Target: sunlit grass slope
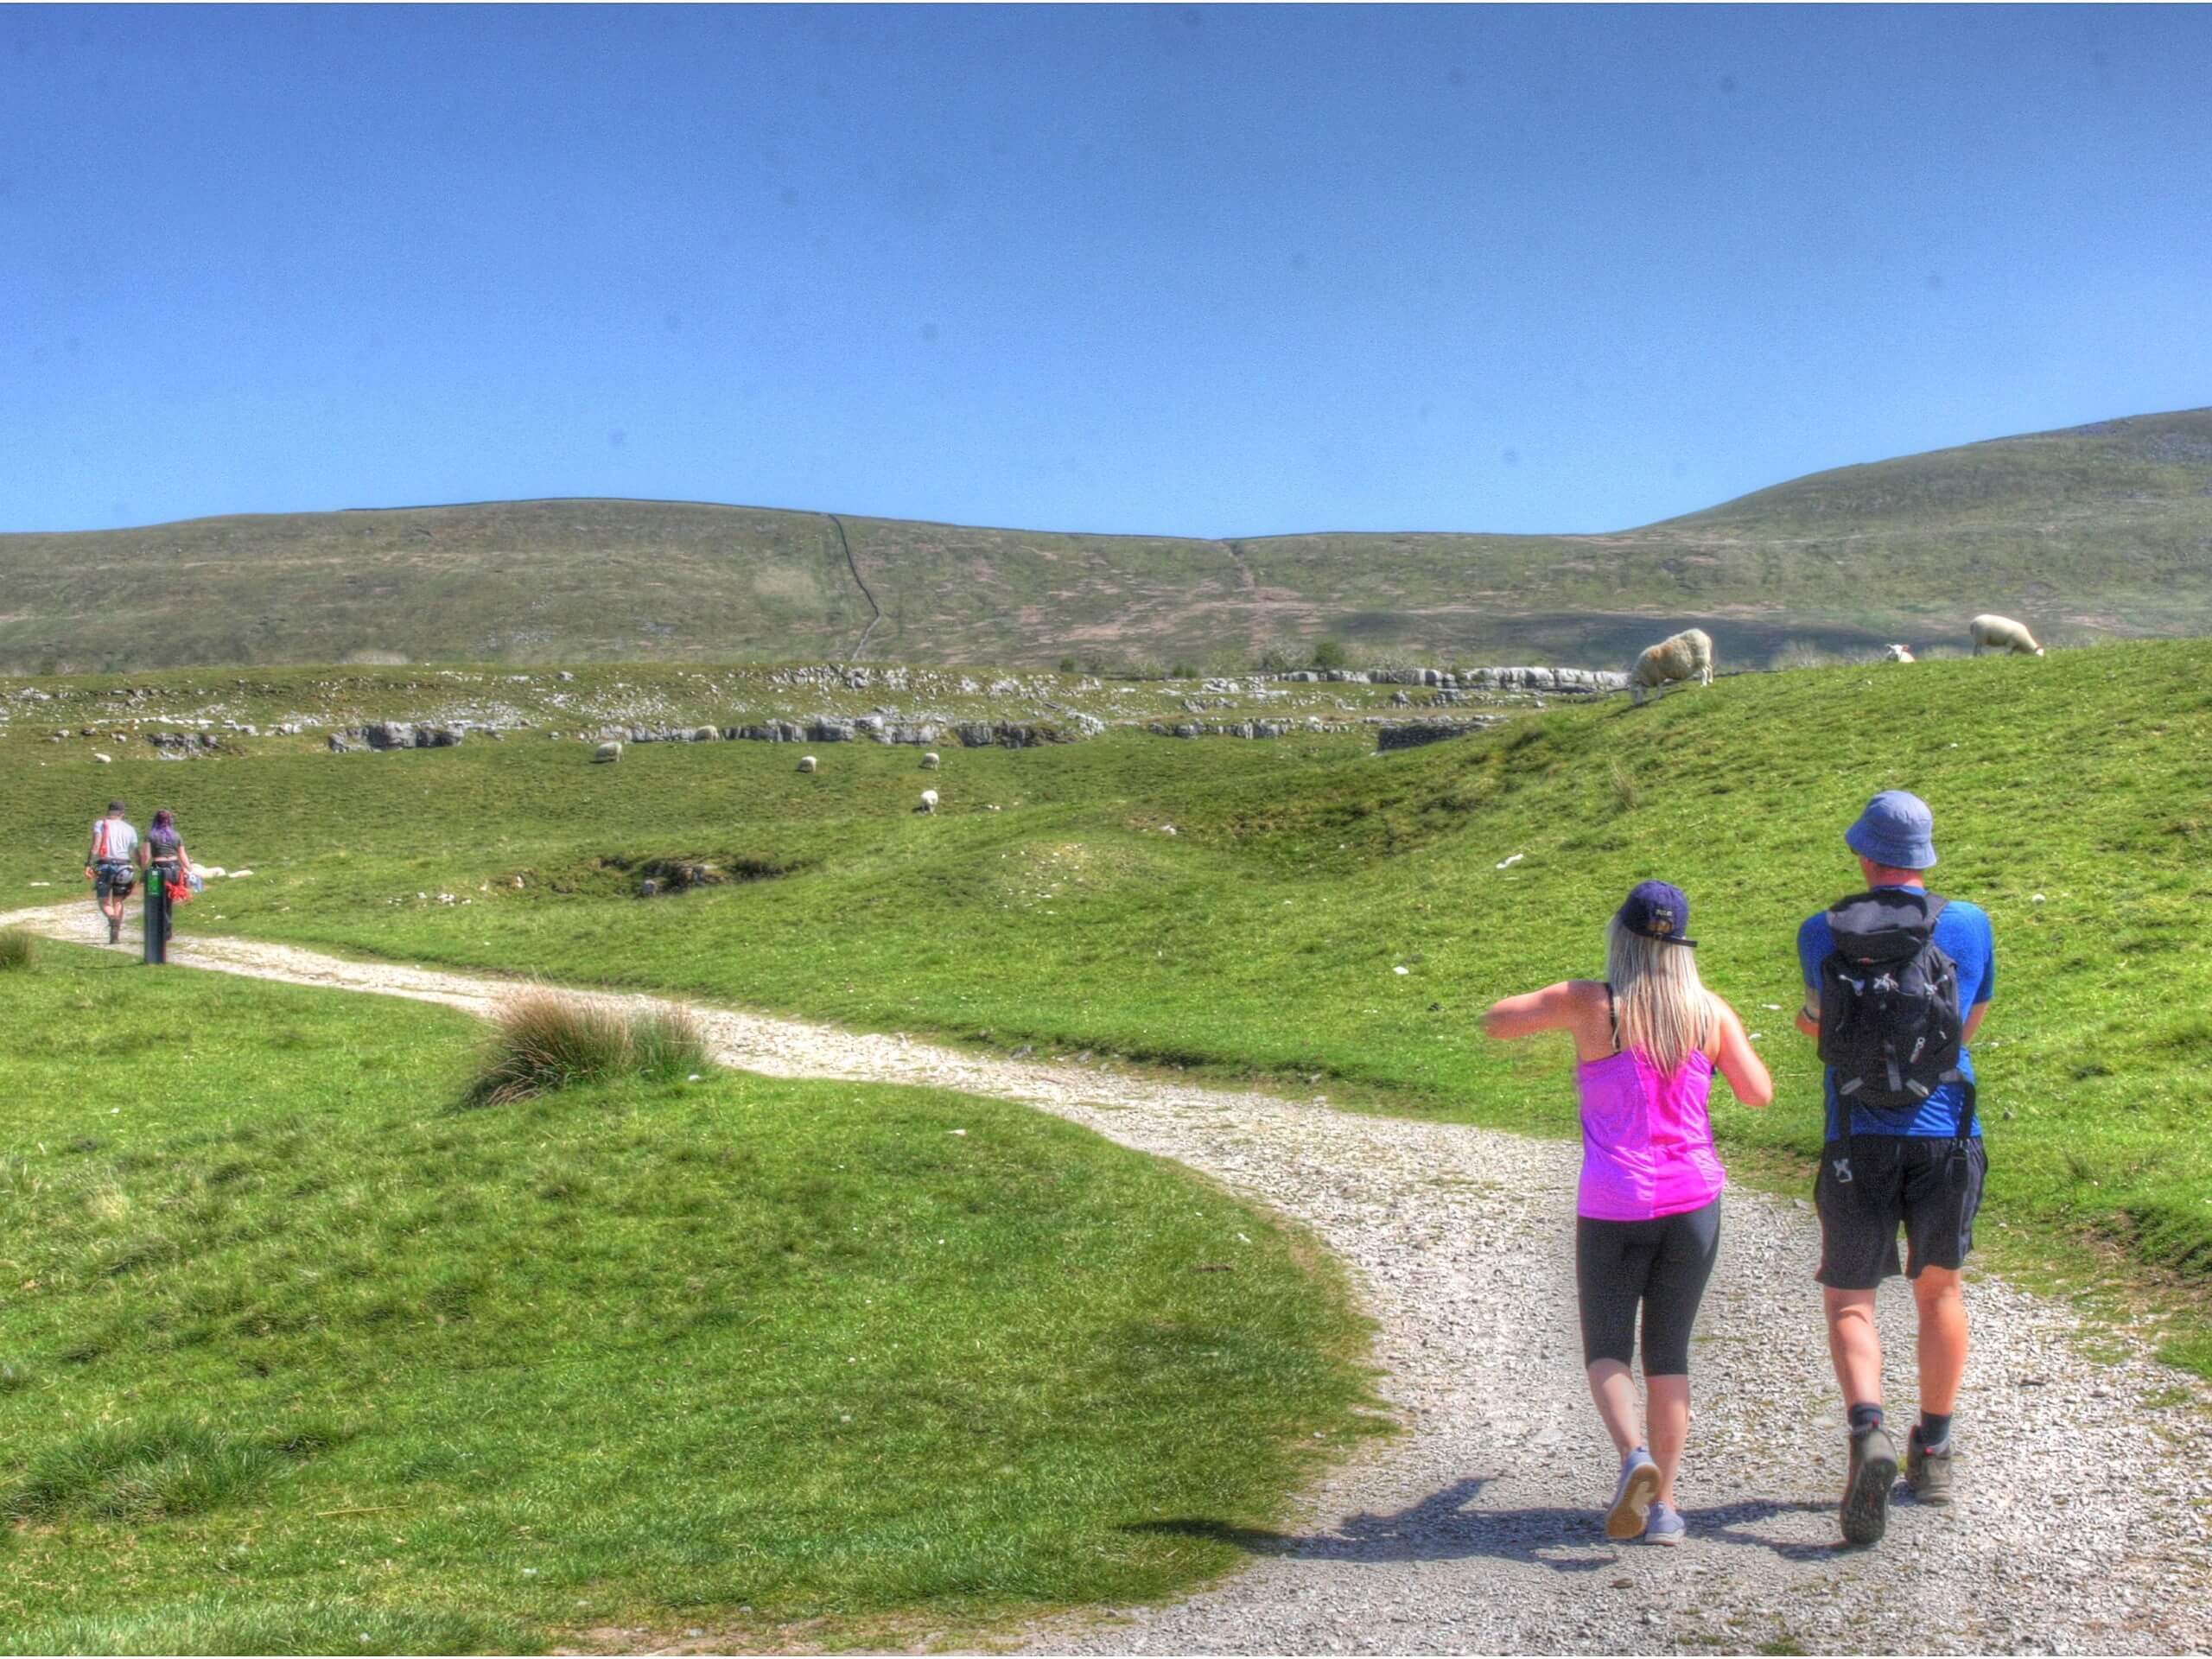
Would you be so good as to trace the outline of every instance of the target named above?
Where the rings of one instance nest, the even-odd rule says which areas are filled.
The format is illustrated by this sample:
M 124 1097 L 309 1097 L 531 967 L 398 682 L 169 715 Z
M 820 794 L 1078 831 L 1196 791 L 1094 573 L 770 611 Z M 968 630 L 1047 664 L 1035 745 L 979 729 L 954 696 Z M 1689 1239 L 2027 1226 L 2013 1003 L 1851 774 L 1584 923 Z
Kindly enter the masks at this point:
M 908 1617 L 954 1626 L 1028 1606 L 1156 1596 L 1230 1564 L 1228 1547 L 1143 1527 L 1157 1514 L 1267 1517 L 1315 1459 L 1358 1429 L 1360 1331 L 1332 1272 L 1262 1217 L 1177 1171 L 1024 1108 L 924 1090 L 778 1083 L 734 1075 L 570 1089 L 508 1107 L 461 1108 L 474 1038 L 463 1017 L 414 1005 L 136 965 L 65 946 L 7 982 L 0 1048 L 9 1109 L 0 1136 L 0 1651 L 435 1651 L 561 1644 L 604 1627 L 772 1631 L 779 1620 L 827 1617 L 817 1640 Z
M 397 956 L 696 993 L 874 1025 L 1096 1049 L 1374 1090 L 1417 1109 L 1567 1134 L 1573 1117 L 1564 1053 L 1488 1046 L 1474 1021 L 1485 1002 L 1510 990 L 1599 969 L 1601 922 L 1635 879 L 1662 874 L 1693 895 L 1706 975 L 1751 1016 L 1783 1088 L 1768 1115 L 1721 1109 L 1724 1138 L 1812 1154 L 1821 1135 L 1815 1061 L 1788 1021 L 1800 993 L 1793 939 L 1800 918 L 1856 882 L 1840 831 L 1872 791 L 1906 785 L 1932 801 L 1943 856 L 1936 886 L 1984 905 L 1997 928 L 2000 992 L 1978 1057 L 1994 1154 L 1992 1220 L 2055 1240 L 2092 1232 L 2193 1274 L 2211 1268 L 2212 944 L 2202 923 L 2212 887 L 2212 643 L 2190 643 L 1737 677 L 1633 709 L 1624 699 L 1518 718 L 1493 734 L 1381 758 L 1357 739 L 1176 741 L 1131 734 L 1048 751 L 953 753 L 925 779 L 911 751 L 843 745 L 806 779 L 786 747 L 742 743 L 635 749 L 616 767 L 590 767 L 578 746 L 526 741 L 388 757 L 264 752 L 159 769 L 157 781 L 207 856 L 261 872 L 205 898 L 186 922 Z M 45 765 L 35 745 L 9 745 L 0 880 L 73 874 L 92 767 Z M 781 875 L 643 902 L 621 863 L 673 855 Z M 936 817 L 911 810 L 924 781 L 944 798 Z

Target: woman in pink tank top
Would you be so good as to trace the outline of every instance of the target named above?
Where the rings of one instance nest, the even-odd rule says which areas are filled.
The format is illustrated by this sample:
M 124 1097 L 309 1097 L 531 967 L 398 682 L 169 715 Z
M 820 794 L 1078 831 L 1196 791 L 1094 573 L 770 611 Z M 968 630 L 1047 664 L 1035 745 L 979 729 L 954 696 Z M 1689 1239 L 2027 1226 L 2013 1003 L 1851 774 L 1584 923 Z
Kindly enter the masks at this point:
M 1772 1082 L 1733 1009 L 1700 984 L 1684 894 L 1665 882 L 1647 881 L 1637 886 L 1608 925 L 1607 979 L 1567 982 L 1495 1003 L 1484 1016 L 1484 1030 L 1500 1039 L 1565 1030 L 1574 1040 L 1584 1152 L 1578 1196 L 1577 1281 L 1587 1376 L 1593 1400 L 1623 1460 L 1606 1529 L 1609 1537 L 1678 1543 L 1686 1529 L 1673 1497 L 1689 1420 L 1688 1351 L 1692 1325 L 1717 1255 L 1723 1170 L 1714 1152 L 1706 1103 L 1716 1069 L 1744 1104 L 1762 1108 L 1772 1099 Z M 1649 1424 L 1649 1445 L 1640 1422 L 1630 1369 L 1640 1311 Z

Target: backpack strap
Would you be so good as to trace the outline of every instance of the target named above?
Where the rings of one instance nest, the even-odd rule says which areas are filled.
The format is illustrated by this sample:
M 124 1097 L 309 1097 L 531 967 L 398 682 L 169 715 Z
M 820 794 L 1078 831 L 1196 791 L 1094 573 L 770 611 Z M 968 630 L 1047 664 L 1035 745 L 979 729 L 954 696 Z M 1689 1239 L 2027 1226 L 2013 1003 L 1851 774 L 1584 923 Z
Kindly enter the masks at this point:
M 1971 1140 L 1976 1109 L 1976 1085 L 1973 1080 L 1954 1071 L 1942 1080 L 1948 1082 L 1956 1081 L 1961 1087 L 1961 1103 L 1955 1133 L 1955 1141 L 1962 1145 Z M 1945 896 L 1929 893 L 1927 898 L 1926 916 L 1932 944 L 1936 925 L 1949 900 Z M 1962 1020 L 1968 1010 L 1961 1008 Z

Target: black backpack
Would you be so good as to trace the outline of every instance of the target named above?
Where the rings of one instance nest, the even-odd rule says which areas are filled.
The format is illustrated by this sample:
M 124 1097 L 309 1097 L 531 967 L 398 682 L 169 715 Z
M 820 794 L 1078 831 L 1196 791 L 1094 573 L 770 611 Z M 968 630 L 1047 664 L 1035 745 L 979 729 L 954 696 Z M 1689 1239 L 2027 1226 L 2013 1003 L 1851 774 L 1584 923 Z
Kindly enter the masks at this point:
M 1916 1109 L 1942 1083 L 1964 1084 L 1957 1135 L 1963 1140 L 1971 1130 L 1974 1088 L 1958 1071 L 1964 1023 L 1956 964 L 1932 939 L 1945 899 L 1913 889 L 1873 890 L 1843 900 L 1826 913 L 1835 945 L 1820 966 L 1820 1058 L 1834 1071 L 1839 1103 L 1903 1113 Z

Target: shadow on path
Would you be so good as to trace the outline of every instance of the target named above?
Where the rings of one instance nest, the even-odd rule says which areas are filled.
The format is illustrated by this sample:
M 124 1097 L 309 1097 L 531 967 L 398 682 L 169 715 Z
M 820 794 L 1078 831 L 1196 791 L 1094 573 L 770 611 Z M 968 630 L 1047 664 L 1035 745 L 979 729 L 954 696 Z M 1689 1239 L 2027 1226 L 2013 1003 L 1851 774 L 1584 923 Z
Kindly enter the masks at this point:
M 1299 1535 L 1197 1516 L 1137 1522 L 1126 1529 L 1209 1538 L 1258 1555 L 1370 1565 L 1486 1557 L 1522 1561 L 1561 1573 L 1584 1573 L 1614 1565 L 1624 1545 L 1605 1538 L 1602 1509 L 1544 1507 L 1498 1510 L 1469 1508 L 1486 1482 L 1474 1476 L 1454 1483 L 1407 1509 L 1389 1514 L 1354 1513 L 1328 1532 Z M 1774 1538 L 1754 1528 L 1779 1516 L 1832 1511 L 1831 1503 L 1802 1500 L 1746 1499 L 1713 1508 L 1685 1511 L 1693 1539 L 1770 1550 L 1784 1560 L 1816 1562 L 1844 1553 L 1841 1542 L 1811 1542 Z

